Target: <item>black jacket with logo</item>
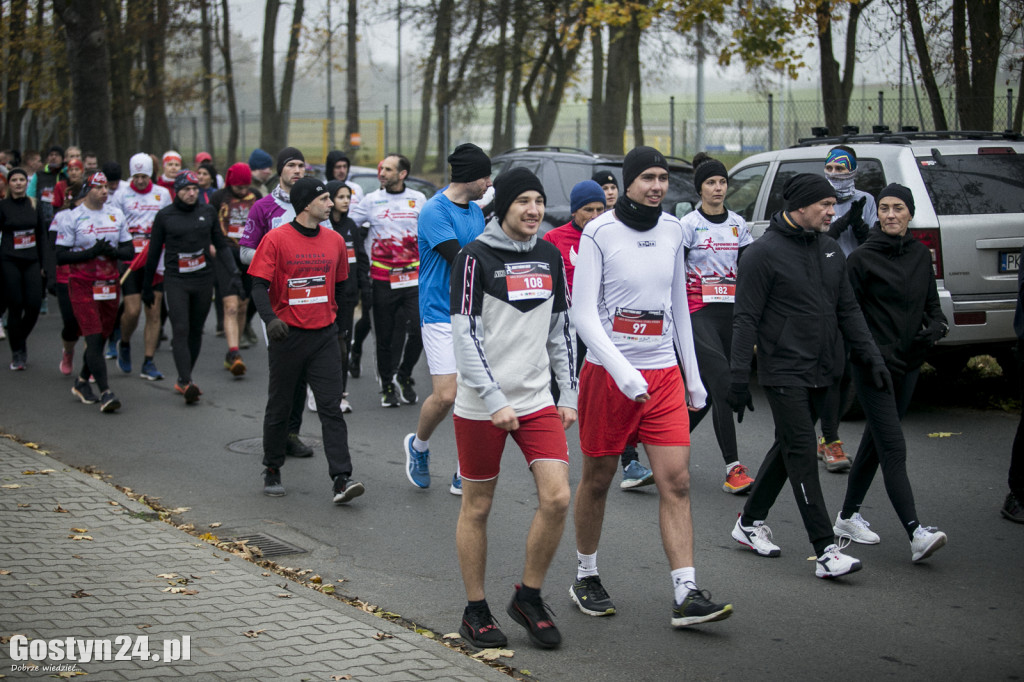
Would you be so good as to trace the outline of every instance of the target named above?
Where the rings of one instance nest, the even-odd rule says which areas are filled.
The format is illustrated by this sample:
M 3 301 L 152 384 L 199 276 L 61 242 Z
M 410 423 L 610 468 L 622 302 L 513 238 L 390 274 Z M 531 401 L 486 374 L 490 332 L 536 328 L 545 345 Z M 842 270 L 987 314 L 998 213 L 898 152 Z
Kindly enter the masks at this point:
M 784 211 L 773 215 L 767 232 L 747 248 L 738 267 L 736 298 L 734 309 L 731 366 L 733 382 L 747 382 L 753 349 L 756 343 L 759 383 L 768 386 L 825 387 L 838 380 L 844 372 L 844 337 L 851 348 L 851 358 L 866 365 L 882 362 L 857 303 L 848 277 L 845 256 L 836 241 L 824 234 L 799 228 Z

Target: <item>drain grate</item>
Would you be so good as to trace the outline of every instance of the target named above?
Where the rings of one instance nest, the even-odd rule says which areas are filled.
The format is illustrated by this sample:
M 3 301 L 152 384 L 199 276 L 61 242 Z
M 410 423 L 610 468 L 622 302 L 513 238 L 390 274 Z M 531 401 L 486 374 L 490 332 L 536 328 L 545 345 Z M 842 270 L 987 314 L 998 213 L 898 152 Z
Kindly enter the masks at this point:
M 306 553 L 309 551 L 302 548 L 275 537 L 262 533 L 256 533 L 252 534 L 230 536 L 230 541 L 239 542 L 245 541 L 249 547 L 258 547 L 262 552 L 263 557 L 267 558 L 295 554 Z

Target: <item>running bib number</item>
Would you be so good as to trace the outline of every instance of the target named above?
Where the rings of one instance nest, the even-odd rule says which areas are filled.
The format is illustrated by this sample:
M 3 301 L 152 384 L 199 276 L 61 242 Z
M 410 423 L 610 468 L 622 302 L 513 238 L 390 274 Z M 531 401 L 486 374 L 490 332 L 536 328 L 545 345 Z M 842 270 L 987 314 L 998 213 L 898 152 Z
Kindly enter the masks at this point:
M 244 224 L 236 224 L 232 223 L 228 225 L 227 237 L 238 240 L 243 236 L 245 227 Z
M 289 305 L 306 305 L 329 302 L 326 281 L 326 276 L 321 276 L 288 279 L 287 284 Z
M 178 268 L 180 273 L 187 273 L 196 272 L 205 268 L 206 264 L 205 256 L 202 250 L 194 253 L 180 253 L 178 259 Z
M 389 275 L 390 286 L 392 289 L 413 287 L 418 286 L 418 266 L 410 266 L 402 268 L 391 268 Z M 350 257 L 350 262 L 353 262 Z
M 664 332 L 664 311 L 650 311 L 616 308 L 612 324 L 612 341 L 621 341 L 644 344 L 659 343 Z
M 706 277 L 701 280 L 702 299 L 704 303 L 722 302 L 725 303 L 734 303 L 735 297 L 736 282 L 734 278 L 714 277 Z
M 148 240 L 148 237 L 144 236 L 140 236 L 136 235 L 138 236 L 133 236 L 132 240 L 134 252 L 137 254 L 141 253 L 143 251 Z
M 117 299 L 117 284 L 113 281 L 99 281 L 93 283 L 93 300 L 98 301 L 112 301 Z
M 553 288 L 552 278 L 548 264 L 538 262 L 506 264 L 506 282 L 509 302 L 536 299 L 545 300 L 551 297 Z
M 19 230 L 13 232 L 13 246 L 15 250 L 32 248 L 36 245 L 35 234 L 33 230 Z
M 42 189 L 40 198 L 43 202 L 52 204 L 54 197 L 54 187 L 49 187 Z
M 349 264 L 356 263 L 357 259 L 356 258 L 356 253 L 354 245 L 347 245 L 347 260 Z

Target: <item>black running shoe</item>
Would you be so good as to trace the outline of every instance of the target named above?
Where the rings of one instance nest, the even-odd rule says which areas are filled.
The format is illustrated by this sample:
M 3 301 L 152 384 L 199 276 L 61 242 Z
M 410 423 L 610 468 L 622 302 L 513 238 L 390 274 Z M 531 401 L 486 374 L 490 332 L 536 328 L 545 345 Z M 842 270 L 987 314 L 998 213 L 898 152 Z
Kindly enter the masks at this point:
M 413 387 L 414 381 L 411 377 L 403 377 L 399 375 L 395 375 L 394 382 L 399 397 L 404 404 L 416 404 L 418 400 L 418 395 Z
M 692 587 L 680 605 L 674 603 L 671 622 L 672 627 L 683 627 L 708 622 L 723 620 L 731 616 L 733 611 L 731 604 L 717 604 L 710 601 L 710 593 L 705 590 L 699 590 L 691 583 L 686 583 Z
M 382 391 L 381 406 L 386 408 L 399 407 L 401 403 L 395 386 L 393 382 L 388 382 L 383 385 Z
M 77 379 L 71 390 L 72 394 L 84 404 L 94 404 L 98 402 L 98 399 L 92 389 L 88 381 Z
M 265 495 L 277 497 L 283 496 L 287 493 L 281 482 L 281 477 L 280 470 L 276 468 L 267 467 L 264 472 L 264 487 L 263 491 Z
M 591 616 L 606 616 L 615 614 L 615 608 L 599 577 L 600 576 L 587 576 L 574 582 L 570 587 L 570 596 L 582 612 Z
M 314 453 L 312 448 L 300 440 L 298 434 L 288 434 L 286 445 L 286 455 L 291 457 L 302 458 L 312 457 Z
M 121 402 L 110 389 L 102 394 L 100 411 L 104 413 L 112 413 L 121 407 Z
M 561 642 L 561 635 L 551 618 L 549 606 L 539 597 L 534 601 L 519 600 L 519 586 L 516 584 L 516 592 L 507 608 L 507 613 L 518 623 L 526 629 L 530 639 L 537 646 L 548 649 L 557 648 Z
M 361 352 L 351 351 L 349 358 L 349 372 L 352 378 L 359 378 L 361 375 Z
M 467 606 L 464 612 L 459 632 L 462 637 L 473 646 L 479 648 L 498 648 L 507 646 L 507 638 L 498 626 L 487 606 L 479 607 L 471 607 Z
M 366 491 L 362 483 L 353 481 L 347 476 L 339 475 L 334 479 L 333 492 L 333 502 L 336 504 L 344 504 L 361 495 Z

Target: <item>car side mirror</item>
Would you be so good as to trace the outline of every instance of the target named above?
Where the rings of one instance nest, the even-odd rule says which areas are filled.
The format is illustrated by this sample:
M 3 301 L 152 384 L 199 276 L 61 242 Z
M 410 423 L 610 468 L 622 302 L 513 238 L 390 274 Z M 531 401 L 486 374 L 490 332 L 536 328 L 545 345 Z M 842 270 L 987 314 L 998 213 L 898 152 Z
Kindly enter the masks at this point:
M 675 206 L 675 216 L 681 219 L 686 215 L 693 211 L 694 207 L 692 203 L 688 201 L 684 201 L 680 202 L 677 202 Z

